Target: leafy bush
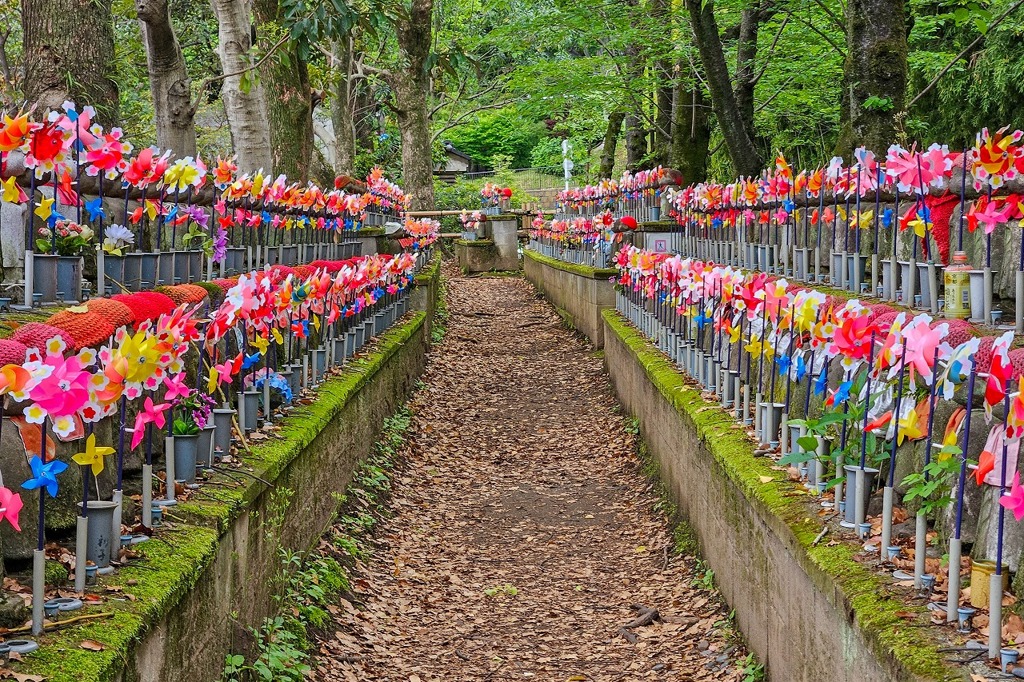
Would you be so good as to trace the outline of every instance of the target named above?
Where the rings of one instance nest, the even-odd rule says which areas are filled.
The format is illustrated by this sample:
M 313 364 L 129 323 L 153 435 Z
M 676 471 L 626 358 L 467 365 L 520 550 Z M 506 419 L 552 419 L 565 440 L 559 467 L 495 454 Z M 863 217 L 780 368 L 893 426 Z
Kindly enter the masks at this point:
M 513 167 L 527 167 L 530 163 L 532 150 L 540 140 L 545 129 L 543 123 L 524 117 L 514 110 L 484 111 L 471 123 L 461 125 L 451 131 L 448 137 L 458 149 L 486 167 L 493 167 L 495 155 L 509 156 Z

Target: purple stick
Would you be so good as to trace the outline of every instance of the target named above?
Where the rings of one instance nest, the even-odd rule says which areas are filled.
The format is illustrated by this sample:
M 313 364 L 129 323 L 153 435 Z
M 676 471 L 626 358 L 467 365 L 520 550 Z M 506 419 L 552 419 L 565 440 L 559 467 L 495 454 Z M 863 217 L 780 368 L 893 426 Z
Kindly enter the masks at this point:
M 964 424 L 964 429 L 962 441 L 961 464 L 957 494 L 957 506 L 954 536 L 958 541 L 961 537 L 963 511 L 964 489 L 966 481 L 967 459 L 967 448 L 970 435 L 972 409 L 967 409 Z M 968 406 L 973 398 L 976 374 L 976 370 L 973 357 L 972 358 L 969 378 L 967 396 Z

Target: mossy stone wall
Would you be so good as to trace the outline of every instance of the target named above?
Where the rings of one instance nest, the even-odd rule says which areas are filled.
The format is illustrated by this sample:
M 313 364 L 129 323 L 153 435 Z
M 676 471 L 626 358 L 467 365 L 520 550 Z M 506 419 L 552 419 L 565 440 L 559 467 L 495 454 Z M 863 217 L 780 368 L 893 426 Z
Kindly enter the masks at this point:
M 771 679 L 816 682 L 823 680 L 855 682 L 960 679 L 960 672 L 945 665 L 928 630 L 910 626 L 901 615 L 922 610 L 885 594 L 883 578 L 852 558 L 856 548 L 846 542 L 813 544 L 822 526 L 816 505 L 766 459 L 755 457 L 753 444 L 722 409 L 703 401 L 698 391 L 688 385 L 676 368 L 613 309 L 603 312 L 605 362 L 615 391 L 625 408 L 639 419 L 643 440 L 660 465 L 661 476 L 684 518 L 696 532 L 702 555 L 707 559 L 751 649 L 766 666 Z
M 533 283 L 558 310 L 569 325 L 584 334 L 596 348 L 602 348 L 604 331 L 601 310 L 615 306 L 614 287 L 609 279 L 617 274 L 614 269 L 601 269 L 566 263 L 539 254 L 530 250 L 524 250 L 523 264 L 526 278 Z
M 246 482 L 240 487 L 204 487 L 202 496 L 171 509 L 173 527 L 160 532 L 158 538 L 140 546 L 145 556 L 138 566 L 129 566 L 100 581 L 133 597 L 123 602 L 109 600 L 102 608 L 115 611 L 113 617 L 45 636 L 40 650 L 19 663 L 18 672 L 43 675 L 52 682 L 145 681 L 207 682 L 219 678 L 227 653 L 246 650 L 252 643 L 248 630 L 273 612 L 281 549 L 303 552 L 311 548 L 337 514 L 338 494 L 344 491 L 358 462 L 368 455 L 386 417 L 394 413 L 405 400 L 423 370 L 428 339 L 425 311 L 414 311 L 381 337 L 374 348 L 350 363 L 346 370 L 319 387 L 315 401 L 298 407 L 282 421 L 278 436 L 251 445 L 253 450 L 242 458 L 251 477 L 235 476 Z M 422 271 L 423 286 L 437 291 L 438 268 Z M 77 645 L 83 639 L 96 639 L 107 647 L 101 652 L 86 651 Z

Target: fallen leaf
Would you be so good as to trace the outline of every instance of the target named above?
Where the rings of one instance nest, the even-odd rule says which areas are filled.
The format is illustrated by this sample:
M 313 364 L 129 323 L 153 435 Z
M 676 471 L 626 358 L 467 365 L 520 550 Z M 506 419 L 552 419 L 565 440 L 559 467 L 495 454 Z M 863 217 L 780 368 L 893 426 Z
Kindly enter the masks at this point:
M 85 639 L 80 642 L 80 648 L 96 652 L 105 650 L 107 648 L 103 644 L 94 640 L 89 639 Z

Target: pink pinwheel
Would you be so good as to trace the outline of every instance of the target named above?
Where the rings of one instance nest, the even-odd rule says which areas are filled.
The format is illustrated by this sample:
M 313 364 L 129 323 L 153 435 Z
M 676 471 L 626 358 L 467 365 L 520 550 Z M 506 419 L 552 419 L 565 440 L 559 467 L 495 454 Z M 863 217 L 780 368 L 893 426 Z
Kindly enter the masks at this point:
M 170 402 L 180 397 L 185 397 L 189 394 L 190 389 L 186 384 L 186 377 L 184 372 L 180 372 L 172 377 L 166 376 L 163 383 L 166 388 L 166 392 L 164 396 L 165 401 Z
M 916 152 L 915 147 L 908 151 L 895 143 L 889 148 L 886 159 L 886 175 L 895 180 L 899 190 L 903 192 L 913 192 L 919 194 L 923 194 L 928 183 L 932 181 L 934 175 L 922 156 Z
M 172 406 L 168 403 L 165 403 L 155 406 L 151 397 L 146 397 L 143 410 L 136 417 L 131 445 L 132 450 L 137 448 L 141 442 L 145 434 L 147 424 L 153 424 L 159 428 L 165 426 L 166 422 L 165 412 Z
M 38 380 L 27 393 L 33 404 L 25 408 L 24 413 L 28 423 L 42 423 L 47 416 L 52 420 L 54 432 L 61 436 L 68 436 L 75 428 L 74 416 L 90 400 L 89 389 L 92 375 L 85 368 L 95 360 L 95 352 L 85 349 L 77 355 L 65 359 L 63 355 L 64 343 L 57 337 L 47 342 L 47 353 L 45 358 L 28 362 L 26 367 Z
M 937 325 L 934 329 L 930 326 L 931 320 L 927 315 L 922 315 L 915 318 L 904 332 L 904 360 L 906 364 L 914 368 L 926 382 L 930 384 L 932 380 L 933 363 L 936 349 L 939 348 L 940 358 L 948 354 L 948 346 L 941 341 L 948 335 L 948 324 Z
M 1000 505 L 1010 511 L 1019 523 L 1024 517 L 1024 488 L 1020 484 L 1020 472 L 1015 472 L 1010 491 L 1002 496 L 999 501 Z
M 837 327 L 833 340 L 833 345 L 837 352 L 852 360 L 864 359 L 868 356 L 871 344 L 870 340 L 872 332 L 875 328 L 871 322 L 867 308 L 858 311 L 845 314 Z
M 968 229 L 973 232 L 977 227 L 979 223 L 983 223 L 985 234 L 991 234 L 997 225 L 1007 221 L 1015 208 L 1011 202 L 1005 202 L 1002 209 L 997 209 L 997 202 L 993 200 L 987 200 L 986 197 L 981 197 L 978 202 L 971 207 L 968 216 Z
M 19 517 L 23 504 L 20 494 L 16 493 L 5 487 L 0 487 L 0 520 L 6 519 L 15 530 L 21 532 Z

